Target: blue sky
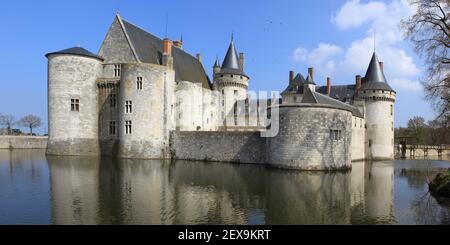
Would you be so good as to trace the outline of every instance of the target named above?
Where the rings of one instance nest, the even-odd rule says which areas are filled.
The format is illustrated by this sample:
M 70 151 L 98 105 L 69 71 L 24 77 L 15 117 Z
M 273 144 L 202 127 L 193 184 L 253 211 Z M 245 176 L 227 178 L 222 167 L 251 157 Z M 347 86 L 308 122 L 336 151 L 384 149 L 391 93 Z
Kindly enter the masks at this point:
M 251 77 L 250 90 L 282 90 L 287 86 L 289 69 L 305 74 L 311 65 L 315 68 L 317 85 L 323 85 L 327 76 L 331 76 L 333 84 L 353 84 L 355 75 L 364 75 L 372 54 L 374 43 L 373 34 L 376 29 L 376 49 L 380 59 L 385 62 L 386 77 L 398 94 L 395 113 L 397 126 L 404 126 L 410 117 L 420 115 L 429 120 L 433 118 L 431 107 L 423 99 L 423 93 L 418 82 L 424 71 L 422 62 L 414 53 L 410 44 L 402 39 L 398 26 L 399 20 L 413 12 L 405 0 L 367 1 L 349 0 L 308 1 L 290 0 L 267 1 L 257 0 L 208 0 L 186 1 L 176 0 L 166 1 L 112 0 L 42 1 L 4 0 L 2 4 L 2 13 L 0 17 L 0 27 L 3 31 L 0 48 L 1 57 L 0 100 L 0 113 L 14 115 L 17 119 L 27 114 L 35 114 L 47 121 L 47 62 L 45 53 L 79 45 L 93 52 L 97 53 L 117 10 L 123 18 L 160 37 L 164 37 L 166 21 L 168 14 L 168 38 L 176 39 L 183 35 L 183 49 L 192 54 L 201 53 L 205 68 L 210 75 L 216 54 L 223 60 L 233 31 L 237 50 L 246 54 L 245 72 Z M 46 125 L 39 132 L 46 132 Z

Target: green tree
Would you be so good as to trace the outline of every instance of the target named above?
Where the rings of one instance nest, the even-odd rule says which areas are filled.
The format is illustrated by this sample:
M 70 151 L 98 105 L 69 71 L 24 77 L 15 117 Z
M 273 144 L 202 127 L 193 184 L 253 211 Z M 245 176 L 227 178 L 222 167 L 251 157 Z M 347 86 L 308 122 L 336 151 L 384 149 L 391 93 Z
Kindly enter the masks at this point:
M 426 143 L 427 129 L 427 124 L 425 123 L 425 119 L 422 117 L 416 116 L 408 120 L 407 127 L 407 128 L 411 135 L 411 136 L 415 137 L 416 142 L 414 142 L 420 144 L 424 144 Z

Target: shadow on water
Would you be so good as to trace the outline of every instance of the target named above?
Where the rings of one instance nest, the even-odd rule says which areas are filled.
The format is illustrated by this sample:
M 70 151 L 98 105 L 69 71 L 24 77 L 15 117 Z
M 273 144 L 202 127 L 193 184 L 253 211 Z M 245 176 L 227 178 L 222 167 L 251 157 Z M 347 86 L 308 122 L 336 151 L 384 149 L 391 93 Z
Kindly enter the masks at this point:
M 433 197 L 422 198 L 427 193 L 425 175 L 442 167 L 449 167 L 449 162 L 433 162 L 427 167 L 416 161 L 356 162 L 350 172 L 305 172 L 270 169 L 263 166 L 200 162 L 116 159 L 89 157 L 68 157 L 46 156 L 40 152 L 32 151 L 26 153 L 13 151 L 0 151 L 0 197 L 8 202 L 0 202 L 0 211 L 15 206 L 15 212 L 0 212 L 0 224 L 33 223 L 76 224 L 397 224 L 448 224 L 449 209 L 438 204 Z M 34 199 L 22 199 L 18 196 L 32 196 L 38 200 L 47 200 L 35 207 Z M 48 182 L 33 182 L 33 175 L 40 176 Z M 24 209 L 30 213 L 26 218 L 22 218 Z

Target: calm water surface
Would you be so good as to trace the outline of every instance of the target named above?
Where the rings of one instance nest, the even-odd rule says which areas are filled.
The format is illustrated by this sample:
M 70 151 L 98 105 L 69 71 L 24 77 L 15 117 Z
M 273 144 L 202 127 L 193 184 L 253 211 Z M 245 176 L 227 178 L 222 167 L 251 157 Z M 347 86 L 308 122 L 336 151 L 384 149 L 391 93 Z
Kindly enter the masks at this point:
M 270 169 L 261 166 L 179 161 L 175 162 L 140 160 L 119 160 L 82 157 L 49 157 L 41 150 L 0 150 L 0 224 L 450 224 L 450 207 L 440 204 L 428 194 L 427 181 L 440 170 L 450 168 L 449 161 L 403 160 L 370 163 L 366 162 L 355 163 L 351 172 L 294 172 Z

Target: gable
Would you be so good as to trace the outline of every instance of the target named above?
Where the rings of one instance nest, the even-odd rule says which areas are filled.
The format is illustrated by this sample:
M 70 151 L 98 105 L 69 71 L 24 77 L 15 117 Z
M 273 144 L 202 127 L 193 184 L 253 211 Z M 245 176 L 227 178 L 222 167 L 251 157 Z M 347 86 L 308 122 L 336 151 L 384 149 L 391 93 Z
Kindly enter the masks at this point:
M 126 63 L 139 62 L 136 58 L 125 33 L 118 18 L 116 17 L 107 34 L 104 40 L 99 52 L 99 56 L 105 60 L 105 63 Z

